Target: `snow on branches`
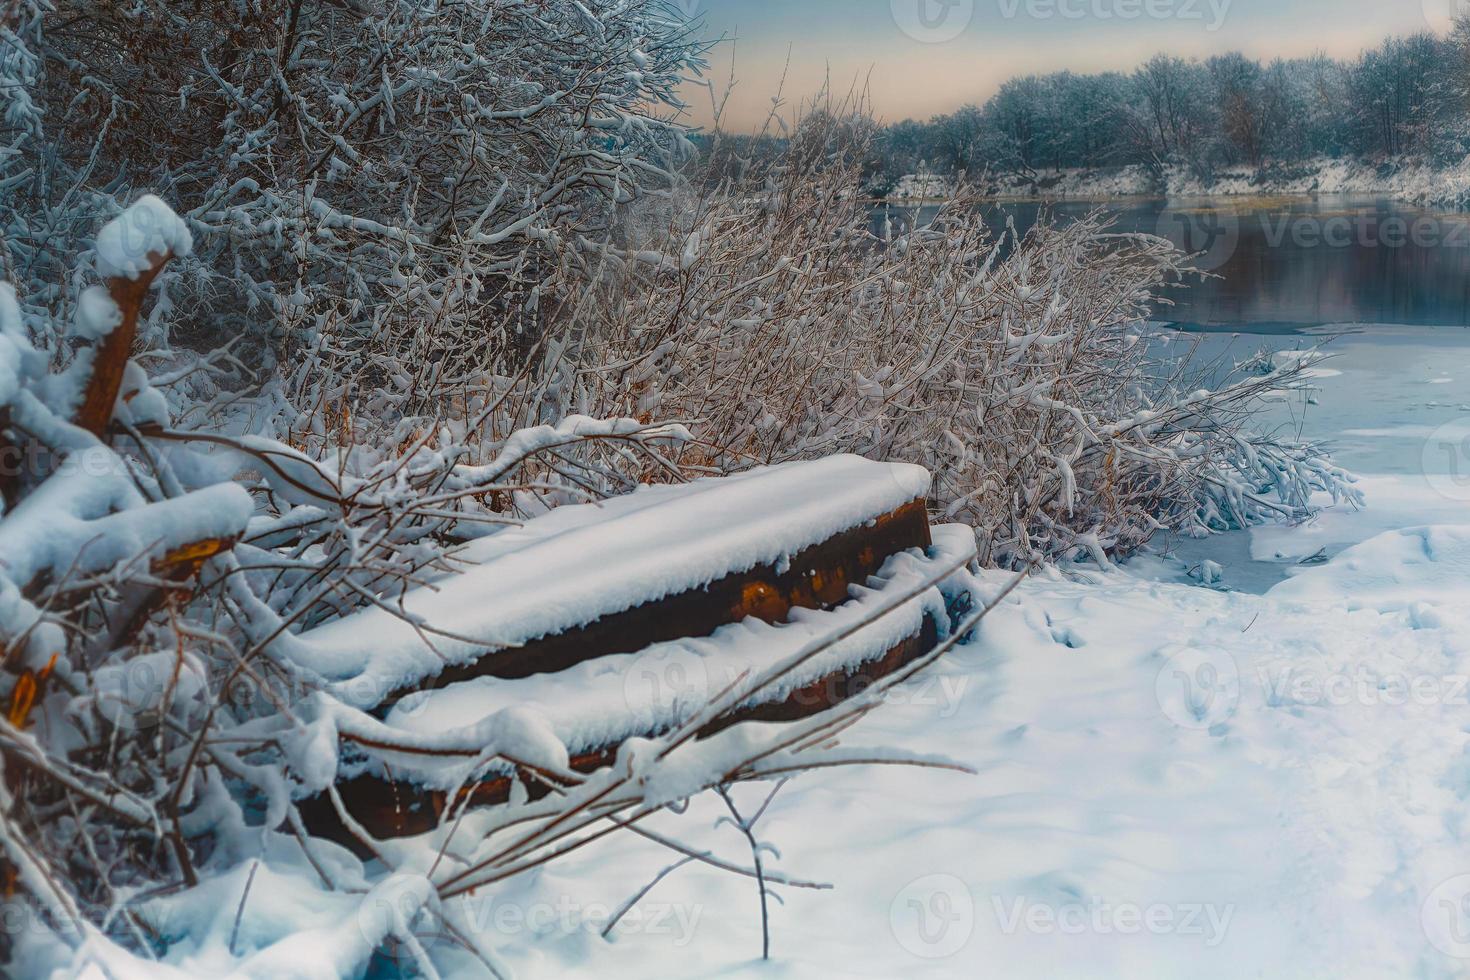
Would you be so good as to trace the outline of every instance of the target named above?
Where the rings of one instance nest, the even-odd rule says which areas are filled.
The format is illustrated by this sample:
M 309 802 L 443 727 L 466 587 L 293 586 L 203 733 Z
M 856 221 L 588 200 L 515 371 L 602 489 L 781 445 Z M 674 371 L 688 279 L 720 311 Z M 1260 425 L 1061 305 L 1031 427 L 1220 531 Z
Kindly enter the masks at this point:
M 658 457 L 657 445 L 684 437 L 677 428 L 580 418 L 514 435 L 483 463 L 437 432 L 397 459 L 350 457 L 332 467 L 266 437 L 173 427 L 164 402 L 129 355 L 148 287 L 168 260 L 190 254 L 190 234 L 161 200 L 144 196 L 97 235 L 99 266 L 113 276 L 87 288 L 69 362 L 57 370 L 34 345 L 11 284 L 0 284 L 0 700 L 0 769 L 4 779 L 4 890 L 33 898 L 62 939 L 75 943 L 103 924 L 80 909 L 118 909 L 127 890 L 156 875 L 197 883 L 210 827 L 228 812 L 239 827 L 253 794 L 269 802 L 268 831 L 284 820 L 292 775 L 222 733 L 256 716 L 285 713 L 310 695 L 316 680 L 286 656 L 292 628 L 366 605 L 384 604 L 432 569 L 444 572 L 457 540 L 447 529 L 478 516 L 505 523 L 481 502 L 492 494 L 537 493 L 519 481 L 529 461 L 558 459 L 593 440 L 630 456 Z M 119 920 L 132 943 L 149 947 L 131 911 Z M 266 694 L 258 700 L 228 700 L 246 686 Z M 59 342 L 66 332 L 52 323 L 46 335 Z M 578 482 L 590 489 L 598 478 L 590 471 Z
M 199 347 L 244 336 L 260 381 L 283 353 L 291 370 L 309 363 L 318 394 L 345 405 L 359 427 L 390 426 L 434 399 L 443 385 L 523 355 L 542 316 L 536 284 L 584 239 L 609 235 L 615 209 L 647 193 L 666 194 L 690 148 L 680 124 L 679 83 L 701 67 L 705 46 L 678 4 L 664 0 L 503 0 L 318 3 L 299 0 L 254 0 L 238 9 L 149 0 L 124 8 L 21 0 L 13 26 L 0 26 L 0 113 L 18 135 L 0 151 L 0 217 L 10 254 L 0 264 L 19 285 L 36 323 L 49 303 L 77 298 L 76 264 L 111 275 L 107 242 L 80 257 L 70 250 L 94 214 L 113 212 L 112 198 L 164 186 L 203 245 L 193 261 L 170 268 L 169 303 L 147 326 L 186 326 Z
M 116 344 L 158 299 L 163 263 L 189 254 L 189 235 L 159 199 L 146 197 L 120 213 L 96 238 L 110 280 L 87 285 L 86 329 L 71 331 L 72 355 L 59 367 L 35 347 L 11 286 L 0 285 L 0 458 L 5 462 L 0 544 L 0 872 L 7 923 L 25 927 L 0 933 L 0 959 L 26 972 L 207 972 L 279 975 L 284 968 L 347 979 L 378 970 L 382 956 L 409 958 L 413 970 L 432 976 L 446 962 L 503 975 L 495 944 L 469 920 L 469 893 L 496 887 L 694 794 L 743 781 L 779 779 L 813 767 L 881 763 L 949 767 L 943 760 L 837 747 L 835 735 L 882 702 L 882 694 L 968 635 L 983 612 L 968 595 L 968 618 L 933 650 L 839 707 L 788 728 L 732 729 L 698 741 L 705 726 L 749 699 L 818 667 L 840 636 L 799 640 L 655 738 L 631 741 L 613 768 L 589 775 L 572 770 L 567 747 L 540 714 L 515 707 L 494 715 L 463 778 L 496 766 L 526 767 L 543 795 L 533 801 L 522 788 L 494 811 L 452 810 L 421 837 L 376 841 L 343 807 L 335 783 L 344 763 L 343 736 L 369 730 L 385 750 L 414 751 L 413 732 L 390 728 L 335 691 L 333 679 L 367 664 L 380 631 L 360 631 L 355 644 L 329 649 L 308 629 L 360 610 L 389 615 L 428 638 L 456 624 L 416 617 L 405 597 L 416 587 L 431 592 L 465 567 L 455 557 L 465 539 L 516 521 L 514 514 L 621 488 L 644 470 L 674 471 L 669 454 L 691 437 L 681 426 L 574 415 L 469 448 L 446 425 L 397 446 L 348 445 L 338 454 L 315 455 L 255 432 L 183 424 L 125 346 Z M 851 611 L 863 626 L 923 600 L 944 610 L 937 586 L 968 591 L 967 547 L 917 570 L 896 597 L 884 595 Z M 645 840 L 731 874 L 760 877 L 763 887 L 809 887 L 757 858 L 754 870 L 639 828 Z M 324 796 L 370 862 L 309 832 L 300 806 L 308 795 Z M 80 420 L 102 389 L 111 408 L 91 427 Z M 477 574 L 476 587 L 495 588 L 492 566 Z M 308 918 L 278 915 L 276 906 L 313 910 Z M 252 887 L 266 893 L 247 912 Z M 44 333 L 65 337 L 53 320 Z
M 1114 233 L 1103 214 L 1063 225 L 1044 223 L 1024 237 L 987 225 L 983 210 L 961 190 L 931 215 L 897 214 L 907 233 L 891 234 L 892 215 L 879 222 L 858 190 L 868 125 L 841 112 L 815 111 L 795 132 L 785 152 L 730 179 L 711 178 L 672 208 L 654 214 L 643 253 L 609 253 L 596 297 L 578 307 L 583 343 L 573 354 L 597 412 L 701 419 L 680 464 L 724 471 L 839 452 L 918 463 L 935 475 L 931 503 L 943 517 L 974 526 L 986 563 L 1015 565 L 1126 556 L 1163 528 L 1198 534 L 1309 513 L 1315 491 L 1352 501 L 1359 496 L 1321 448 L 1255 432 L 1251 422 L 1269 401 L 1302 394 L 1310 384 L 1302 363 L 1284 363 L 1263 374 L 1246 365 L 1222 386 L 1202 390 L 1191 365 L 1153 344 L 1147 320 L 1189 272 L 1187 259 L 1162 238 Z

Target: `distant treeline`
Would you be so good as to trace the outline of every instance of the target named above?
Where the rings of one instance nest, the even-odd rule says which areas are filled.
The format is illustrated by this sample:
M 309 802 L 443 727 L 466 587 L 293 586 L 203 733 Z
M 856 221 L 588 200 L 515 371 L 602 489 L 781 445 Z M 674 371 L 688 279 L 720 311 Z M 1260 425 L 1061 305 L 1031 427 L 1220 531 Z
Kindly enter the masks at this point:
M 1462 158 L 1470 149 L 1470 21 L 1464 18 L 1448 37 L 1425 33 L 1392 39 L 1348 62 L 1321 56 L 1260 62 L 1234 52 L 1199 61 L 1159 54 L 1132 72 L 1087 75 L 1064 72 L 1011 78 L 983 106 L 969 105 L 927 121 L 905 120 L 876 130 L 865 170 L 870 188 L 882 194 L 904 175 L 921 172 L 1031 178 L 1048 169 L 1143 165 L 1160 173 L 1169 165 L 1182 166 L 1205 178 L 1220 168 L 1243 165 L 1266 168 L 1321 155 L 1378 158 L 1414 156 L 1440 163 Z M 760 154 L 761 137 L 742 140 L 744 153 Z

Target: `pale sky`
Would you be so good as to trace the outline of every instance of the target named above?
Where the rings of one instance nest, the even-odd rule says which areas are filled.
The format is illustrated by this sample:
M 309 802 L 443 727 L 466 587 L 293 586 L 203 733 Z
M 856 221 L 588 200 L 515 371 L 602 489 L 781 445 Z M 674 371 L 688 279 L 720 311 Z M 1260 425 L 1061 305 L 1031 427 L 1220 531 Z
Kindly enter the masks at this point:
M 736 37 L 713 52 L 711 80 L 722 89 L 734 58 L 736 86 L 725 120 L 728 129 L 749 131 L 766 116 L 789 52 L 790 64 L 785 92 L 789 102 L 813 94 L 830 71 L 833 88 L 844 92 L 866 77 L 876 110 L 885 121 L 926 117 L 970 102 L 983 103 L 1008 76 L 1068 69 L 1081 72 L 1131 68 L 1160 50 L 1191 58 L 1235 50 L 1260 58 L 1309 55 L 1318 49 L 1336 57 L 1352 56 L 1390 35 L 1447 27 L 1457 1 L 1470 9 L 1470 0 L 673 0 L 679 6 L 704 20 L 707 34 Z M 710 94 L 693 88 L 685 92 L 698 123 L 709 123 Z

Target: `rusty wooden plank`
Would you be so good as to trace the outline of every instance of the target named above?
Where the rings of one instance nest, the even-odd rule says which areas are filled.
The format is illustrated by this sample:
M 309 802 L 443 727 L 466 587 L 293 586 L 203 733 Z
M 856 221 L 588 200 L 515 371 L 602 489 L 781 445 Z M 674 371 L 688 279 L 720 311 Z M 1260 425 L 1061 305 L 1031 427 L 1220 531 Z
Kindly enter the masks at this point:
M 898 642 L 878 660 L 834 672 L 797 690 L 785 698 L 738 709 L 718 718 L 699 733 L 702 739 L 742 722 L 788 722 L 805 718 L 837 705 L 931 651 L 938 641 L 937 625 L 927 613 L 919 632 Z M 347 812 L 379 839 L 423 834 L 433 829 L 449 803 L 447 791 L 425 789 L 401 780 L 388 781 L 369 774 L 336 784 Z M 330 801 L 323 794 L 304 801 L 299 808 L 309 832 L 366 854 L 357 840 L 345 829 Z M 456 799 L 475 807 L 502 804 L 508 800 L 513 776 L 500 776 L 465 786 Z M 622 741 L 573 755 L 570 761 L 572 769 L 586 774 L 613 764 Z M 519 776 L 534 799 L 549 791 L 542 781 L 526 773 Z
M 394 691 L 380 706 L 380 712 L 404 695 L 483 677 L 512 679 L 560 671 L 597 657 L 635 653 L 657 643 L 708 635 L 718 628 L 753 616 L 769 623 L 782 622 L 793 608 L 830 609 L 845 601 L 851 584 L 860 584 L 877 572 L 888 557 L 905 549 L 931 547 L 926 501 L 921 498 L 792 555 L 783 570 L 769 564 L 726 576 L 705 586 L 678 593 L 600 619 L 588 625 L 532 641 L 520 647 L 494 651 L 470 664 L 446 667 L 440 674 Z

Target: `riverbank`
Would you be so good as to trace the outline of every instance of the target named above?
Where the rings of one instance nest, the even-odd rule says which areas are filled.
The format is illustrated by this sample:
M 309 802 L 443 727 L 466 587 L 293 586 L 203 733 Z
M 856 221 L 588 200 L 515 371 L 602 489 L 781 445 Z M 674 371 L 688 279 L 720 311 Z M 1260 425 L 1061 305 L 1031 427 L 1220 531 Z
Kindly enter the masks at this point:
M 1197 560 L 1164 554 L 1075 579 L 1038 573 L 1001 604 L 978 636 L 844 737 L 849 743 L 942 752 L 977 771 L 974 777 L 896 769 L 817 773 L 781 791 L 762 819 L 762 838 L 781 850 L 770 867 L 833 885 L 832 890 L 784 889 L 771 918 L 773 964 L 760 963 L 761 925 L 753 884 L 694 864 L 668 876 L 643 904 L 644 918 L 603 947 L 576 928 L 507 953 L 521 972 L 572 977 L 637 977 L 673 971 L 688 977 L 1101 977 L 1464 977 L 1470 958 L 1470 825 L 1465 816 L 1470 620 L 1463 607 L 1470 579 L 1470 493 L 1431 434 L 1463 417 L 1470 339 L 1462 330 L 1342 326 L 1337 358 L 1318 368 L 1319 405 L 1281 405 L 1283 423 L 1335 444 L 1364 474 L 1367 508 L 1333 507 L 1312 522 L 1211 538 Z M 551 904 L 574 884 L 583 900 L 614 904 L 667 855 L 654 844 L 632 848 L 594 847 L 531 884 L 518 901 Z M 735 861 L 742 856 L 711 800 L 694 800 L 683 816 L 660 814 L 649 826 Z M 1221 546 L 1246 545 L 1238 563 Z M 997 591 L 1007 577 L 986 573 Z
M 1470 157 L 1449 168 L 1411 159 L 1389 162 L 1319 157 L 1295 163 L 1273 165 L 1268 168 L 1242 167 L 1224 168 L 1205 180 L 1183 167 L 1167 167 L 1162 178 L 1141 165 L 1108 168 L 1044 170 L 1031 179 L 1010 175 L 982 182 L 983 191 L 994 198 L 1028 200 L 1104 199 L 1136 197 L 1350 194 L 1383 196 L 1422 206 L 1458 208 L 1470 203 Z M 885 199 L 894 203 L 914 204 L 943 199 L 953 187 L 948 178 L 930 173 L 904 176 Z

